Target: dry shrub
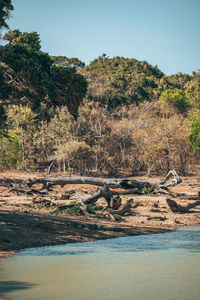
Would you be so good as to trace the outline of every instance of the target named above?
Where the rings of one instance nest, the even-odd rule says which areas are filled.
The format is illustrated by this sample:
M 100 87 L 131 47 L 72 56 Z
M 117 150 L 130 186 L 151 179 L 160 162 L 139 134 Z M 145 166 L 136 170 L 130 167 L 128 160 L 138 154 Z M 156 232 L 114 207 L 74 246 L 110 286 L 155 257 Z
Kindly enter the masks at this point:
M 189 130 L 188 121 L 179 115 L 175 114 L 169 118 L 155 118 L 153 124 L 150 123 L 148 127 L 142 128 L 135 133 L 135 138 L 140 146 L 142 155 L 140 159 L 142 159 L 148 171 L 153 170 L 157 173 L 165 173 L 170 170 L 174 168 L 183 174 L 185 174 L 189 167 L 191 162 L 191 156 L 187 154 L 192 151 L 192 150 L 188 142 Z
M 90 171 L 91 171 L 94 166 L 94 153 L 92 148 L 84 142 L 80 142 L 73 140 L 57 146 L 54 154 L 52 158 L 58 162 L 61 170 L 62 167 L 64 173 L 67 172 L 71 174 L 72 173 L 79 173 L 82 175 L 86 174 Z

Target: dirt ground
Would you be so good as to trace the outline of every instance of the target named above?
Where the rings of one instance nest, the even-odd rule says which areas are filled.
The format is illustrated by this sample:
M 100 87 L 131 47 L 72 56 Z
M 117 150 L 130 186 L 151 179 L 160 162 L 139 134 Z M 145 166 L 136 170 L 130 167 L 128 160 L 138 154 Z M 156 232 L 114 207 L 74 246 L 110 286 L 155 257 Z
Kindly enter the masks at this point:
M 29 178 L 40 177 L 42 173 L 2 172 L 0 175 L 0 256 L 8 256 L 25 248 L 94 240 L 130 235 L 156 233 L 171 230 L 175 230 L 177 226 L 196 225 L 200 225 L 200 206 L 196 206 L 187 213 L 173 213 L 169 208 L 166 202 L 166 198 L 174 199 L 179 205 L 185 206 L 195 201 L 200 200 L 198 197 L 200 176 L 182 177 L 182 183 L 170 189 L 171 195 L 166 193 L 143 195 L 121 195 L 122 203 L 133 197 L 134 203 L 139 203 L 138 207 L 134 209 L 119 222 L 99 218 L 95 215 L 80 216 L 70 215 L 65 212 L 56 212 L 52 207 L 69 204 L 72 201 L 76 201 L 87 198 L 97 190 L 97 186 L 87 185 L 67 185 L 63 187 L 55 186 L 49 191 L 44 190 L 44 194 L 39 195 L 34 193 L 30 193 L 23 189 L 23 182 Z M 134 177 L 134 179 L 142 181 L 147 181 L 151 183 L 160 183 L 160 177 L 143 177 Z M 37 203 L 38 199 L 51 201 L 51 206 L 42 206 Z M 97 203 L 103 206 L 106 205 L 104 199 L 99 199 Z M 39 184 L 32 187 L 40 192 L 41 187 Z

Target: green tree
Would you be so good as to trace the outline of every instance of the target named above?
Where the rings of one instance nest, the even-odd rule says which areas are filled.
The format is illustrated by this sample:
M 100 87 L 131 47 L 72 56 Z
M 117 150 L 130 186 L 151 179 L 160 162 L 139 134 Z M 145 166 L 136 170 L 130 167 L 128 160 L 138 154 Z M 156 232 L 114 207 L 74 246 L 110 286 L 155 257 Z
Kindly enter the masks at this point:
M 174 109 L 176 112 L 181 113 L 185 113 L 187 110 L 189 106 L 188 100 L 187 99 L 183 90 L 177 89 L 173 89 L 175 90 L 169 90 L 163 91 L 160 97 L 160 101 L 159 102 L 162 107 L 169 107 L 169 109 Z
M 33 165 L 34 154 L 33 139 L 34 133 L 37 129 L 37 124 L 36 119 L 37 121 L 37 116 L 29 107 L 25 106 L 24 107 L 20 105 L 18 106 L 16 105 L 9 108 L 7 113 L 8 132 L 10 136 L 10 133 L 12 138 L 12 136 L 13 131 L 18 137 L 19 142 L 20 140 L 21 150 L 20 154 L 21 154 L 20 160 L 22 164 L 20 167 L 24 167 L 27 163 Z
M 21 147 L 20 138 L 17 132 L 13 131 L 11 132 L 9 132 L 9 138 L 6 136 L 2 134 L 1 136 L 0 134 L 0 154 L 1 152 L 0 159 L 0 168 L 5 169 L 12 168 L 10 169 L 14 168 L 16 169 L 20 163 L 21 159 Z
M 180 89 L 184 89 L 185 84 L 191 80 L 192 79 L 192 75 L 191 77 L 190 75 L 179 72 L 179 73 L 168 76 L 166 76 L 166 79 L 169 85 L 173 89 L 175 88 Z
M 8 31 L 4 36 L 3 39 L 8 41 L 10 45 L 17 45 L 15 44 L 26 46 L 33 49 L 38 50 L 40 50 L 41 46 L 40 45 L 40 40 L 39 35 L 35 32 L 29 33 L 25 32 L 23 33 L 18 30 Z
M 71 57 L 73 58 L 68 58 L 64 56 L 51 56 L 52 61 L 53 59 L 53 63 L 55 66 L 66 67 L 70 67 L 78 69 L 85 67 L 85 63 L 81 61 L 77 58 Z
M 149 64 L 145 61 L 138 61 L 135 59 L 131 59 L 120 57 L 109 58 L 104 54 L 93 61 L 89 65 L 79 70 L 79 73 L 83 74 L 87 79 L 89 83 L 88 90 L 88 99 L 100 102 L 106 105 L 111 109 L 121 105 L 134 103 L 138 104 L 145 100 L 151 100 L 154 96 L 154 89 L 157 87 L 160 80 L 164 75 L 156 66 L 154 67 Z
M 39 36 L 36 32 L 30 33 L 22 33 L 18 30 L 9 32 L 6 37 L 10 42 L 5 46 L 0 46 L 0 82 L 2 83 L 0 89 L 0 94 L 2 101 L 2 105 L 15 104 L 24 104 L 29 105 L 34 111 L 39 111 L 42 103 L 48 107 L 48 108 L 52 106 L 67 106 L 71 114 L 75 117 L 77 117 L 78 109 L 79 105 L 86 93 L 87 89 L 87 83 L 85 79 L 82 75 L 77 73 L 75 68 L 67 67 L 55 66 L 49 55 L 40 50 L 40 41 Z
M 195 150 L 200 149 L 200 110 L 198 109 L 191 117 L 191 121 L 190 132 L 189 139 L 190 143 Z
M 70 113 L 77 119 L 78 113 L 78 108 L 87 91 L 87 83 L 85 78 L 81 74 L 77 74 L 75 68 L 51 66 L 51 73 L 50 77 L 51 81 L 53 94 L 49 94 L 50 98 L 51 104 L 55 106 L 67 106 Z
M 6 20 L 9 18 L 10 10 L 11 12 L 14 8 L 12 4 L 11 0 L 1 0 L 0 3 L 0 31 L 3 28 L 8 29 L 9 27 L 7 23 L 6 24 Z
M 195 108 L 196 108 L 200 109 L 200 70 L 199 72 L 195 72 L 193 73 L 193 77 L 185 86 L 185 92 L 189 100 L 191 105 Z

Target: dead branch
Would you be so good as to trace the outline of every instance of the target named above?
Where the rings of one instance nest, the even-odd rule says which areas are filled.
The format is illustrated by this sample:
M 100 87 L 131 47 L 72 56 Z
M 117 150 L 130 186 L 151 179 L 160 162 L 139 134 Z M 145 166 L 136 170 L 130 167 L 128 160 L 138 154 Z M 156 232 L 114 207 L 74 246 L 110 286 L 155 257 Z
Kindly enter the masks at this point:
M 123 204 L 121 208 L 115 211 L 112 211 L 113 216 L 114 215 L 118 215 L 123 216 L 128 212 L 129 212 L 132 207 L 133 201 L 132 197 L 131 199 L 127 200 L 127 202 Z
M 107 186 L 103 187 L 102 189 L 98 189 L 96 193 L 92 196 L 85 200 L 83 200 L 83 203 L 86 205 L 90 205 L 95 203 L 98 199 L 103 197 L 103 198 L 107 199 L 106 200 L 109 208 L 110 206 L 111 199 L 112 197 L 112 193 Z
M 182 206 L 178 204 L 177 203 L 176 201 L 168 198 L 167 197 L 166 201 L 168 205 L 172 212 L 185 213 L 189 212 L 190 209 L 200 205 L 200 200 L 193 202 L 195 203 L 190 203 L 186 206 Z
M 98 214 L 98 217 L 103 218 L 105 218 L 112 221 L 122 221 L 122 217 L 126 215 L 127 213 L 131 211 L 132 206 L 133 202 L 133 199 L 129 199 L 126 203 L 123 204 L 121 208 L 117 210 L 113 210 L 109 209 L 107 211 L 107 208 L 103 210 L 101 214 Z
M 151 216 L 153 217 L 149 216 L 147 219 L 148 220 L 156 220 L 163 221 L 167 220 L 167 217 L 165 216 Z
M 50 175 L 52 167 L 53 167 L 54 162 L 53 160 L 48 168 L 48 175 Z
M 166 176 L 161 180 L 159 184 L 159 188 L 167 188 L 171 186 L 174 186 L 182 182 L 182 181 L 175 170 L 170 170 Z M 172 177 L 172 181 L 170 183 L 166 184 L 165 183 Z

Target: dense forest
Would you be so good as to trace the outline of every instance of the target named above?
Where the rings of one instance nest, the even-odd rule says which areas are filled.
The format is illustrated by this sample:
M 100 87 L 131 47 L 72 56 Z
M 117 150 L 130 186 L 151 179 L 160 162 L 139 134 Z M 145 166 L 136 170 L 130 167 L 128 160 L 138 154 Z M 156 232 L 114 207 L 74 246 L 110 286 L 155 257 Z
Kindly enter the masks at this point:
M 183 175 L 190 172 L 199 161 L 200 137 L 200 71 L 195 72 L 191 75 L 179 73 L 167 77 L 157 66 L 151 66 L 147 61 L 141 61 L 131 58 L 118 57 L 109 58 L 106 54 L 102 54 L 88 65 L 76 58 L 68 58 L 64 56 L 51 56 L 41 50 L 40 39 L 38 32 L 21 32 L 17 30 L 10 30 L 1 38 L 0 57 L 0 170 L 15 169 L 33 171 L 37 170 L 46 171 L 51 165 L 54 170 L 69 174 L 93 174 L 91 173 L 114 175 L 123 172 L 135 175 L 143 173 L 152 174 L 163 174 L 173 167 Z M 2 0 L 0 4 L 0 29 L 8 29 L 7 20 L 10 12 L 14 9 L 10 0 Z

